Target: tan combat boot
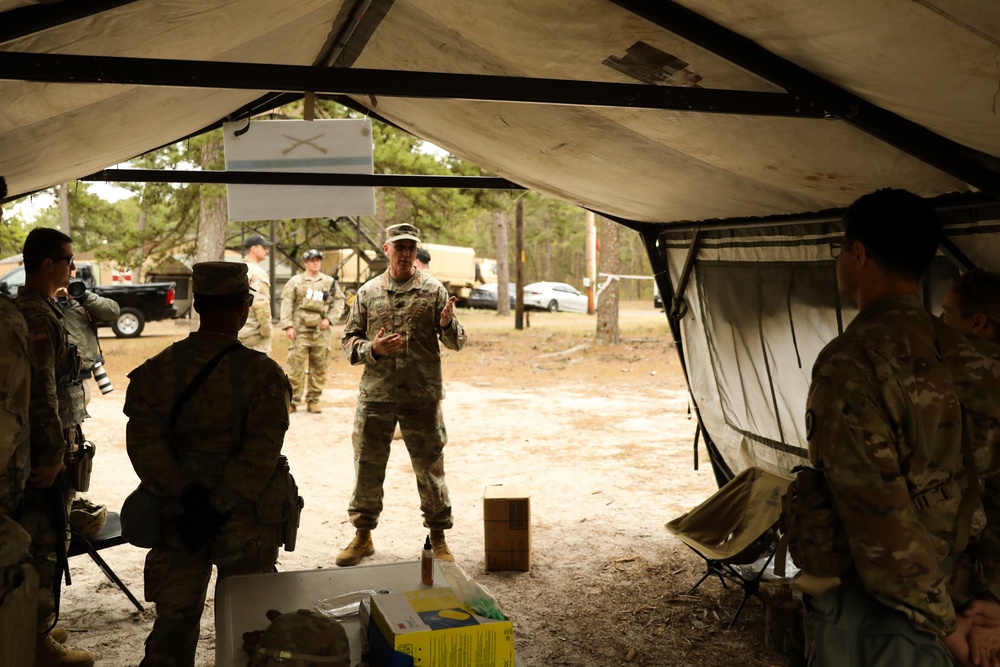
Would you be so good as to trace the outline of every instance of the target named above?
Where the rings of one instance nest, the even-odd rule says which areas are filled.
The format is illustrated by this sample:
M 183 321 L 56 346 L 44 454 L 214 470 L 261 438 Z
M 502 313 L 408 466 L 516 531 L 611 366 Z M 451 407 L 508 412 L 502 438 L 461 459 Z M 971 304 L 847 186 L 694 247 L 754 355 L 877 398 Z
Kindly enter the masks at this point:
M 375 552 L 370 530 L 366 530 L 358 529 L 355 536 L 349 545 L 340 553 L 336 559 L 336 565 L 344 567 L 356 565 L 362 558 L 372 556 Z
M 60 644 L 65 644 L 68 638 L 68 632 L 65 628 L 58 626 L 52 628 L 49 632 L 50 637 Z
M 435 559 L 443 561 L 454 562 L 455 559 L 446 542 L 443 530 L 431 530 L 430 535 L 431 543 Z
M 290 403 L 289 406 L 289 413 L 293 413 L 297 411 L 297 407 L 295 403 Z
M 71 650 L 66 648 L 53 639 L 50 633 L 38 636 L 36 643 L 36 651 L 34 667 L 94 667 L 95 659 L 93 654 L 85 651 Z
M 307 404 L 307 408 L 308 412 L 313 413 L 322 413 L 322 409 L 317 402 L 311 402 Z

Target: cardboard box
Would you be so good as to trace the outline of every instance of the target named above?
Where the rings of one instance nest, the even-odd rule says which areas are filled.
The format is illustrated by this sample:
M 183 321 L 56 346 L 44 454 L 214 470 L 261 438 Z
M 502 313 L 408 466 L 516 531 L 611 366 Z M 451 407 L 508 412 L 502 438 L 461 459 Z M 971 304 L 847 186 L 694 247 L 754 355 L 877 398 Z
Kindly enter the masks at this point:
M 410 592 L 381 595 L 372 598 L 371 616 L 368 626 L 369 653 L 372 667 L 514 667 L 514 640 L 512 622 L 489 619 L 477 615 L 458 601 L 451 588 L 431 588 Z
M 521 571 L 530 571 L 531 561 L 530 501 L 527 487 L 514 485 L 492 485 L 486 487 L 484 495 L 484 522 L 486 565 L 486 571 L 512 570 Z

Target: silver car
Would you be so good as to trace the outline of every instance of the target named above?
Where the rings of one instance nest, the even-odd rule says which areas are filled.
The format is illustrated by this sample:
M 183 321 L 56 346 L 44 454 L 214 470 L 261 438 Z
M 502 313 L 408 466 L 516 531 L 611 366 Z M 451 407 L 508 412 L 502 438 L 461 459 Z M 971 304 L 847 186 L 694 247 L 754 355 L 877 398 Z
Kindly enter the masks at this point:
M 543 281 L 529 284 L 524 287 L 524 303 L 526 307 L 542 309 L 552 312 L 571 312 L 586 313 L 588 309 L 588 297 L 569 284 L 558 282 L 549 282 Z

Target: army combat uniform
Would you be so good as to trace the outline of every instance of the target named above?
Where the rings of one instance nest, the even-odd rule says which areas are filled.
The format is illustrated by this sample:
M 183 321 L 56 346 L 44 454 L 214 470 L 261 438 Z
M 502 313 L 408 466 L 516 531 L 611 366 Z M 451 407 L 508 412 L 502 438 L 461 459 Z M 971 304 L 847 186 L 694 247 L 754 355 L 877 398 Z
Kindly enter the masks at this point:
M 315 404 L 319 402 L 327 377 L 333 325 L 339 321 L 344 309 L 345 298 L 339 287 L 331 276 L 319 273 L 315 278 L 303 273 L 292 277 L 283 289 L 281 307 L 281 326 L 283 330 L 294 328 L 295 338 L 291 343 L 288 357 L 289 377 L 292 388 L 292 406 L 298 406 L 305 381 L 305 368 L 307 360 L 309 376 L 305 399 L 306 404 Z M 324 318 L 329 324 L 322 328 Z
M 845 532 L 853 567 L 841 575 L 843 583 L 807 601 L 807 622 L 815 650 L 810 665 L 869 664 L 952 665 L 952 657 L 939 639 L 957 628 L 948 582 L 962 548 L 960 530 L 973 537 L 983 531 L 985 519 L 976 493 L 965 493 L 977 481 L 976 470 L 967 475 L 963 451 L 963 408 L 958 398 L 969 396 L 969 386 L 961 365 L 947 364 L 947 358 L 975 362 L 977 355 L 971 347 L 939 350 L 943 334 L 915 294 L 886 297 L 866 307 L 839 337 L 826 346 L 816 361 L 806 410 L 810 463 L 824 474 Z M 979 442 L 978 462 L 972 467 L 988 468 L 990 446 L 982 439 L 989 426 L 971 433 Z M 990 401 L 1000 406 L 1000 394 L 992 380 Z M 966 511 L 961 504 L 966 495 L 973 501 Z M 798 563 L 807 572 L 810 562 Z
M 27 324 L 11 297 L 0 294 L 0 517 L 9 516 L 17 507 L 30 470 L 29 433 L 29 397 L 31 368 Z
M 35 612 L 37 605 L 37 574 L 22 562 L 28 552 L 31 536 L 10 516 L 18 506 L 30 469 L 28 413 L 31 369 L 28 342 L 28 330 L 24 319 L 11 297 L 0 294 L 0 664 L 13 664 L 34 646 Z
M 350 519 L 357 530 L 375 529 L 383 506 L 383 482 L 393 434 L 397 420 L 415 472 L 425 527 L 442 530 L 453 527 L 452 510 L 444 475 L 443 449 L 448 441 L 440 405 L 444 396 L 439 341 L 452 350 L 461 350 L 468 339 L 456 316 L 446 329 L 440 327 L 440 316 L 450 297 L 440 282 L 428 274 L 417 271 L 405 282 L 397 283 L 387 271 L 366 283 L 359 291 L 344 331 L 342 346 L 346 357 L 353 365 L 364 364 L 353 435 L 357 480 L 349 508 Z M 394 353 L 377 359 L 373 354 L 372 343 L 382 326 L 389 333 L 400 333 L 406 337 L 406 346 Z
M 257 262 L 247 261 L 249 286 L 254 291 L 254 300 L 251 306 L 247 321 L 239 333 L 239 340 L 247 347 L 254 350 L 270 354 L 272 346 L 272 321 L 270 301 L 270 275 Z
M 70 460 L 82 443 L 79 425 L 86 416 L 84 390 L 78 378 L 79 362 L 75 349 L 68 344 L 63 322 L 63 314 L 52 298 L 34 289 L 22 287 L 15 300 L 29 328 L 29 343 L 35 365 L 32 372 L 29 410 L 31 467 L 51 467 Z M 71 490 L 66 483 L 66 474 L 61 474 L 50 488 L 40 489 L 29 483 L 25 487 L 18 514 L 18 520 L 32 538 L 31 557 L 39 578 L 38 635 L 45 635 L 52 624 L 56 610 L 55 589 L 58 585 L 60 561 L 69 543 L 68 519 Z
M 275 571 L 285 492 L 281 472 L 276 468 L 288 423 L 289 385 L 281 368 L 264 354 L 239 346 L 222 358 L 200 386 L 192 400 L 183 402 L 172 429 L 170 415 L 182 394 L 206 363 L 236 341 L 195 333 L 132 370 L 124 408 L 127 418 L 127 451 L 140 480 L 165 501 L 162 545 L 151 549 L 145 563 L 145 599 L 156 603 L 157 616 L 149 638 L 143 667 L 193 664 L 199 633 L 199 626 L 214 563 L 221 579 L 231 575 Z M 174 517 L 181 515 L 179 500 L 186 486 L 197 484 L 209 491 L 212 505 L 228 517 L 217 536 L 194 552 L 180 538 Z

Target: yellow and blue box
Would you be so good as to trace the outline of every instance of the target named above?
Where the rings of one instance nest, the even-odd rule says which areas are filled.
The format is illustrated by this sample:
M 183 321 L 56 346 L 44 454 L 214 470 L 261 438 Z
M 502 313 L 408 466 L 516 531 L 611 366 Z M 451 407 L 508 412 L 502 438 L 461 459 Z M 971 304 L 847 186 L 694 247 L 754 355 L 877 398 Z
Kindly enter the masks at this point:
M 367 634 L 371 667 L 514 667 L 514 637 L 512 621 L 490 619 L 477 615 L 457 599 L 451 588 L 430 588 L 422 590 L 373 596 Z

